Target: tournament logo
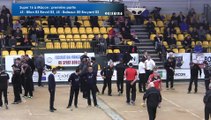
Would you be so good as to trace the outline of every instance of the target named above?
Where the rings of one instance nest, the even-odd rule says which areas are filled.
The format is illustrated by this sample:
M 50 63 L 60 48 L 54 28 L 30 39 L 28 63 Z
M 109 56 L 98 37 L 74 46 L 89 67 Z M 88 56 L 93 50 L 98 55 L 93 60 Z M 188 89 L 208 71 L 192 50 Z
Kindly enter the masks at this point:
M 183 56 L 175 56 L 176 62 L 176 66 L 177 68 L 181 68 L 182 64 L 183 66 L 184 61 L 183 60 Z
M 54 60 L 50 57 L 47 58 L 47 63 L 50 63 Z

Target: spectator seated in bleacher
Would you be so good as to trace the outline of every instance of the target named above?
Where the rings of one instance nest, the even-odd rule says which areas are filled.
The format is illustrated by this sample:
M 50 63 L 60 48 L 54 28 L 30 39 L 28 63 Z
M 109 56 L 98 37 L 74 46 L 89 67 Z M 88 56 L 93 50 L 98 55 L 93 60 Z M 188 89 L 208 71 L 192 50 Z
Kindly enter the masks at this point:
M 7 14 L 11 14 L 10 10 L 4 5 L 2 7 L 1 14 L 2 16 L 6 16 Z
M 8 13 L 8 14 L 5 15 L 7 16 L 2 16 L 4 20 L 4 22 L 8 27 L 12 27 L 13 26 L 12 15 Z
M 22 26 L 20 22 L 19 21 L 19 20 L 14 23 L 16 24 L 13 24 L 13 30 L 16 30 L 18 28 L 22 28 Z
M 183 20 L 184 22 L 185 17 L 182 12 L 180 12 L 177 18 L 177 21 L 179 25 Z
M 191 46 L 192 40 L 190 35 L 188 35 L 182 42 L 183 47 L 187 50 L 190 50 L 191 48 Z
M 177 23 L 177 18 L 176 13 L 172 13 L 171 20 L 172 22 L 173 20 L 176 25 Z
M 203 28 L 203 26 L 200 26 L 199 30 L 198 31 L 198 36 L 200 41 L 204 41 L 206 38 L 206 32 Z
M 35 27 L 31 27 L 29 30 L 28 34 L 28 38 L 32 40 L 33 41 L 37 41 L 37 31 Z
M 36 25 L 35 18 L 31 16 L 27 16 L 26 20 L 25 18 L 26 25 L 30 27 L 31 26 L 35 26 Z
M 45 34 L 43 29 L 44 28 L 40 26 L 38 30 L 36 32 L 37 38 L 39 42 L 44 42 L 44 38 Z
M 164 34 L 164 38 L 165 40 L 169 38 L 171 35 L 171 34 L 175 34 L 177 32 L 173 29 L 170 29 L 168 26 L 166 29 L 165 27 Z
M 3 34 L 7 29 L 7 25 L 5 23 L 3 18 L 1 19 L 0 20 L 0 30 Z
M 73 23 L 72 20 L 73 22 L 73 17 L 69 16 L 67 16 L 65 20 L 65 21 L 69 27 L 72 27 Z
M 157 32 L 155 38 L 154 36 L 154 40 L 155 50 L 156 50 L 161 47 L 163 39 L 161 35 L 160 37 L 158 33 Z
M 22 49 L 27 50 L 28 50 L 33 46 L 30 39 L 29 40 L 27 35 L 25 35 L 22 42 L 21 42 L 20 46 L 24 47 L 26 47 Z
M 139 39 L 138 39 L 137 35 L 133 34 L 132 33 L 132 37 L 131 40 L 136 43 L 140 43 Z
M 104 39 L 102 34 L 99 39 L 99 53 L 100 53 L 104 54 L 107 48 L 107 43 L 105 37 Z
M 171 20 L 168 25 L 168 26 L 170 29 L 171 30 L 175 30 L 173 29 L 177 26 L 174 20 Z
M 149 20 L 147 24 L 147 30 L 149 33 L 149 35 L 153 33 L 155 33 L 155 25 L 152 21 L 152 18 L 149 18 Z
M 155 20 L 159 20 L 157 19 L 162 20 L 162 16 L 160 14 L 161 8 L 157 7 L 155 7 L 153 11 L 152 10 L 151 14 L 154 18 Z
M 13 35 L 17 41 L 18 42 L 23 42 L 23 35 L 21 30 L 19 29 L 21 28 L 17 28 L 16 31 L 14 31 Z
M 196 27 L 194 27 L 192 31 L 189 31 L 189 33 L 191 36 L 191 38 L 195 39 L 193 40 L 198 40 L 199 38 L 198 32 Z
M 13 48 L 15 48 L 17 43 L 17 41 L 14 36 L 11 36 L 10 40 L 9 38 L 9 46 Z
M 195 45 L 194 49 L 194 53 L 202 53 L 203 52 L 203 48 L 201 42 L 199 42 Z
M 176 48 L 176 37 L 175 39 L 174 34 L 171 34 L 169 38 L 166 40 L 168 44 L 169 47 L 170 45 L 170 49 Z
M 110 46 L 115 45 L 114 41 L 114 37 L 112 35 L 108 35 L 108 38 L 106 39 L 107 43 L 107 46 Z
M 94 37 L 91 42 L 92 51 L 97 53 L 99 49 L 98 47 L 99 43 L 99 36 L 98 35 L 94 35 Z
M 122 35 L 119 33 L 117 33 L 114 37 L 114 44 L 118 46 L 119 45 L 122 43 Z
M 98 17 L 96 16 L 90 16 L 90 21 L 91 27 L 99 27 L 98 21 Z
M 121 32 L 121 36 L 122 34 L 123 39 L 131 39 L 131 35 L 130 30 L 125 28 L 126 27 L 122 27 Z
M 183 21 L 181 21 L 180 25 L 179 23 L 180 29 L 183 33 L 184 33 L 188 31 L 189 29 L 189 25 L 185 22 L 185 18 Z

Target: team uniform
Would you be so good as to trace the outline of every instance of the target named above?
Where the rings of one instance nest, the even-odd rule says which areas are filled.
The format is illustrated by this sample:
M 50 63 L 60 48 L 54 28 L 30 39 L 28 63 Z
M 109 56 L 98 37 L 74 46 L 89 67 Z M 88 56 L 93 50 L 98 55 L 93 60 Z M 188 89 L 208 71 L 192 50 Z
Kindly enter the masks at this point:
M 145 92 L 146 90 L 146 84 L 147 80 L 146 76 L 145 65 L 142 61 L 141 63 L 140 61 L 138 69 L 139 73 L 139 92 Z
M 188 93 L 190 93 L 192 89 L 192 84 L 194 81 L 195 89 L 195 93 L 197 93 L 198 89 L 198 75 L 200 72 L 200 77 L 202 72 L 200 67 L 196 64 L 195 63 L 192 67 L 191 65 L 191 77 L 188 90 Z
M 113 75 L 114 70 L 112 70 L 114 69 L 109 66 L 105 68 L 101 71 L 101 76 L 104 76 L 105 77 L 104 82 L 103 89 L 102 90 L 102 94 L 104 94 L 104 92 L 107 86 L 108 86 L 108 95 L 111 95 L 112 89 L 112 84 L 111 79 Z
M 55 94 L 56 86 L 55 77 L 53 73 L 51 73 L 48 78 L 48 88 L 50 95 L 50 110 L 54 110 L 55 109 L 54 106 Z
M 161 82 L 162 84 L 161 78 L 158 74 L 156 78 L 155 75 L 157 73 L 154 73 L 150 75 L 148 81 L 148 83 L 153 82 L 156 89 L 159 90 L 161 89 Z
M 125 70 L 126 84 L 126 97 L 127 101 L 125 101 L 129 104 L 130 102 L 134 103 L 136 99 L 136 82 L 133 81 L 136 81 L 137 71 L 136 69 L 132 68 L 128 67 L 130 68 L 128 68 Z M 132 94 L 130 97 L 130 93 L 131 92 Z M 131 97 L 131 99 L 129 98 Z
M 204 108 L 205 116 L 205 120 L 209 120 L 209 116 L 211 116 L 211 90 L 208 90 L 205 95 L 203 100 L 205 105 L 205 110 Z
M 117 88 L 118 92 L 122 94 L 123 92 L 124 77 L 124 72 L 126 68 L 126 65 L 125 67 L 124 63 L 121 63 L 117 64 L 115 68 L 117 71 Z
M 27 66 L 26 70 L 25 68 L 25 73 L 23 75 L 24 84 L 25 92 L 24 96 L 28 96 L 30 99 L 33 95 L 33 85 L 32 74 L 32 70 L 30 66 Z M 28 95 L 29 93 L 29 97 Z
M 147 107 L 149 118 L 149 120 L 155 120 L 156 116 L 156 113 L 158 105 L 161 103 L 162 99 L 161 95 L 159 90 L 158 90 L 154 87 L 152 87 L 148 89 L 145 93 L 143 97 L 144 102 L 147 98 Z
M 174 86 L 174 73 L 175 65 L 173 61 L 173 59 L 171 62 L 169 61 L 166 62 L 164 66 L 165 68 L 167 73 L 165 74 L 167 74 L 166 83 L 166 88 L 169 88 L 169 80 L 170 82 L 170 88 L 173 88 Z
M 210 77 L 211 79 L 211 68 L 207 65 L 204 69 L 205 83 L 205 88 L 207 92 L 209 89 L 210 79 L 211 81 Z
M 95 75 L 92 71 L 91 74 L 89 71 L 86 75 L 87 79 L 87 102 L 90 107 L 91 105 L 91 101 L 90 94 L 91 96 L 90 92 L 92 92 L 93 102 L 94 102 L 94 106 L 95 106 L 99 105 L 97 104 L 96 93 L 96 82 Z
M 75 97 L 74 102 L 75 107 L 77 108 L 78 104 L 78 97 L 80 86 L 80 76 L 75 73 L 72 73 L 69 78 L 68 81 L 71 85 L 70 92 L 70 96 L 68 106 L 68 108 L 72 106 L 72 102 L 74 96 Z
M 21 90 L 21 69 L 20 65 L 18 65 L 14 64 L 13 66 L 12 64 L 13 71 L 12 80 L 14 95 L 14 102 L 15 104 L 21 102 L 20 92 Z
M 1 72 L 0 75 L 0 106 L 1 108 L 3 104 L 2 99 L 2 93 L 4 97 L 4 102 L 7 107 L 8 103 L 8 99 L 7 94 L 8 85 L 9 75 L 7 73 L 3 72 Z

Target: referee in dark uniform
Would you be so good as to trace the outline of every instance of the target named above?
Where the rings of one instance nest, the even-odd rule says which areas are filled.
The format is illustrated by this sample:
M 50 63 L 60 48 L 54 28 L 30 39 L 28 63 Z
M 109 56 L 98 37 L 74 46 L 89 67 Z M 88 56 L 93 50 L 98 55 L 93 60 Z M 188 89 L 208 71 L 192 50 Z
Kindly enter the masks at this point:
M 55 110 L 54 105 L 55 93 L 56 87 L 55 76 L 54 76 L 57 72 L 55 67 L 54 69 L 53 67 L 52 72 L 48 77 L 48 88 L 50 95 L 50 112 L 54 112 L 56 109 Z
M 71 87 L 70 91 L 70 95 L 69 102 L 67 108 L 71 108 L 72 104 L 73 97 L 75 96 L 74 101 L 75 108 L 78 108 L 78 97 L 80 85 L 80 78 L 79 73 L 80 75 L 80 70 L 78 67 L 75 71 L 75 73 L 72 73 L 69 78 L 68 81 L 69 82 Z
M 8 84 L 9 80 L 9 75 L 3 71 L 3 70 L 0 66 L 0 108 L 1 108 L 3 104 L 2 99 L 2 92 L 4 96 L 4 101 L 6 109 L 8 109 L 8 101 L 7 92 L 8 86 L 9 82 Z
M 205 105 L 205 110 L 204 108 L 205 116 L 205 120 L 209 120 L 209 118 L 211 115 L 211 83 L 209 86 L 209 89 L 206 93 L 203 100 Z
M 158 108 L 162 100 L 162 98 L 159 90 L 158 90 L 154 87 L 154 83 L 152 81 L 149 85 L 150 88 L 146 91 L 143 97 L 143 101 L 144 101 L 143 105 L 145 106 L 145 101 L 147 98 L 147 107 L 149 118 L 149 120 L 155 120 L 156 116 L 157 106 Z

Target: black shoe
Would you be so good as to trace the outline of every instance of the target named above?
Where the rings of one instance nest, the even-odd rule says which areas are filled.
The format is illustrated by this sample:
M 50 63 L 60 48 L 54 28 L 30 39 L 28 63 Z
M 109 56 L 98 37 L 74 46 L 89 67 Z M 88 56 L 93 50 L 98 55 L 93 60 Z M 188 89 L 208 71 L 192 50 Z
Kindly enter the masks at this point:
M 190 94 L 191 92 L 192 91 L 188 91 L 187 94 Z
M 68 106 L 66 107 L 67 109 L 71 107 L 72 106 Z
M 196 94 L 197 92 L 198 91 L 193 92 Z
M 20 99 L 19 101 L 17 101 L 18 104 L 22 102 Z
M 130 102 L 125 102 L 129 105 L 130 105 Z
M 58 109 L 54 108 L 52 109 L 55 111 Z
M 75 104 L 75 108 L 78 108 L 77 104 L 76 106 Z
M 102 92 L 102 95 L 104 95 L 104 92 Z
M 108 96 L 112 96 L 112 94 L 108 94 Z
M 50 109 L 50 112 L 54 112 L 54 110 L 52 109 Z
M 11 104 L 18 104 L 18 102 L 14 102 Z
M 9 109 L 8 106 L 8 104 L 5 104 L 5 108 L 8 109 Z
M 95 107 L 99 107 L 99 105 L 95 105 Z

